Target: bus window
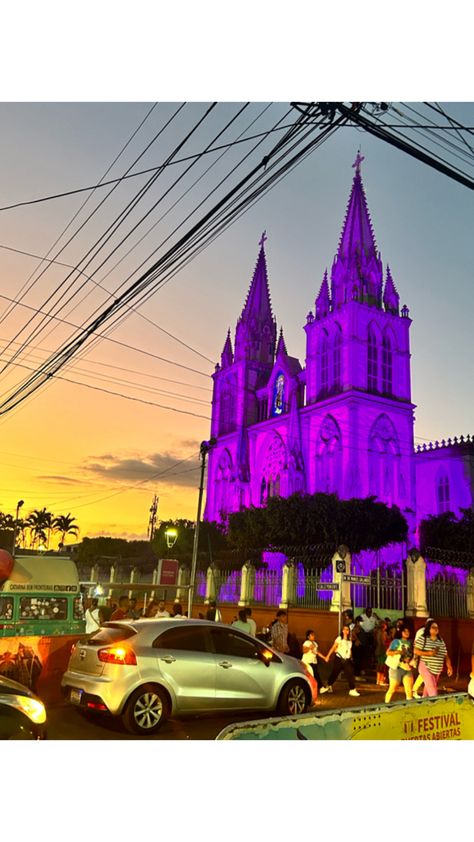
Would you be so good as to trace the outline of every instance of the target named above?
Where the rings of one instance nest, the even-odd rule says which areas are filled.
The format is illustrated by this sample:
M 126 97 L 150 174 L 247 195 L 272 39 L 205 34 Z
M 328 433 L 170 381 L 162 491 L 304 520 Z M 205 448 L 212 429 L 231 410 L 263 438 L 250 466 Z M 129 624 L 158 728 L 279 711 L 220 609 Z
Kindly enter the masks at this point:
M 67 598 L 49 597 L 23 597 L 20 601 L 20 618 L 23 620 L 27 619 L 36 620 L 67 620 Z
M 84 620 L 84 611 L 82 595 L 78 597 L 74 598 L 73 609 L 73 616 L 74 620 Z
M 11 620 L 13 617 L 13 598 L 9 597 L 0 597 L 0 619 L 5 620 Z

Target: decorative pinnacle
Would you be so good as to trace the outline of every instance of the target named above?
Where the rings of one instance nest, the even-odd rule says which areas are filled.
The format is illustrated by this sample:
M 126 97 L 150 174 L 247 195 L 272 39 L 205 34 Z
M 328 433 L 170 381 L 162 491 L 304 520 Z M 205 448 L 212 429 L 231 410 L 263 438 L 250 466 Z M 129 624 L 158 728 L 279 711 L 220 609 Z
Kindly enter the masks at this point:
M 359 174 L 360 172 L 360 165 L 365 158 L 365 156 L 361 156 L 360 151 L 360 146 L 355 160 L 352 166 L 354 168 L 356 168 L 356 173 Z
M 266 229 L 262 234 L 261 238 L 259 242 L 260 247 L 263 248 L 265 242 L 268 238 L 266 235 Z

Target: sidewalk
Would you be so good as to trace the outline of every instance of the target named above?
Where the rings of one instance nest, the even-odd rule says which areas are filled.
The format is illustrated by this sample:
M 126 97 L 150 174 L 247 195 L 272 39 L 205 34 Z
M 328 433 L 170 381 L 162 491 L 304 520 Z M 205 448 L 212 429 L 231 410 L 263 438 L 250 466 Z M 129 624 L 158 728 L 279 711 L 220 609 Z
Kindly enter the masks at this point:
M 361 695 L 357 697 L 349 696 L 347 683 L 344 679 L 336 681 L 333 687 L 333 693 L 328 692 L 319 696 L 317 705 L 312 708 L 316 713 L 341 708 L 357 707 L 364 705 L 383 704 L 388 685 L 384 688 L 375 684 L 375 674 L 364 676 L 356 679 L 356 688 Z M 460 676 L 458 680 L 443 675 L 440 679 L 438 688 L 440 696 L 445 696 L 455 692 L 466 692 L 469 680 L 468 676 Z M 392 697 L 392 702 L 405 700 L 405 693 L 403 687 L 398 689 Z

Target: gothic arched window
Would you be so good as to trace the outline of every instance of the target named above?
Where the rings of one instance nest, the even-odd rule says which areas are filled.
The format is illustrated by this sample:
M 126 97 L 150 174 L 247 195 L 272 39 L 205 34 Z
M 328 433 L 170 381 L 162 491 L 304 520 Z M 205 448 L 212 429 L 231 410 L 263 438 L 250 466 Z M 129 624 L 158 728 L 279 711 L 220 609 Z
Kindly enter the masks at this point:
M 368 336 L 368 353 L 367 376 L 367 385 L 368 391 L 375 392 L 378 388 L 378 358 L 377 339 L 372 327 L 370 326 Z
M 437 506 L 438 514 L 442 514 L 445 512 L 450 511 L 450 488 L 448 474 L 443 470 L 438 476 L 436 493 L 437 495 Z
M 318 491 L 325 493 L 342 493 L 342 437 L 340 429 L 337 423 L 333 417 L 328 415 L 323 421 L 320 430 L 316 454 L 316 486 Z
M 235 382 L 233 378 L 228 378 L 222 383 L 220 391 L 219 429 L 219 435 L 224 435 L 235 430 Z
M 219 513 L 220 519 L 225 520 L 231 508 L 231 484 L 233 471 L 232 470 L 232 457 L 227 449 L 222 452 L 218 462 L 216 480 L 216 509 Z
M 266 452 L 262 468 L 262 479 L 260 489 L 260 505 L 263 505 L 269 497 L 273 497 L 280 496 L 280 489 L 281 475 L 286 465 L 286 450 L 283 441 L 279 436 L 275 435 Z
M 381 414 L 372 426 L 369 436 L 369 494 L 377 497 L 390 505 L 396 502 L 395 479 L 399 472 L 400 452 L 397 433 L 393 424 L 386 414 Z
M 342 332 L 339 326 L 336 326 L 333 345 L 333 386 L 335 391 L 340 391 L 342 383 L 341 384 L 342 359 Z
M 320 369 L 321 377 L 320 381 L 321 383 L 321 392 L 327 394 L 329 378 L 329 343 L 327 334 L 324 331 L 321 346 L 321 371 Z
M 382 393 L 392 395 L 392 347 L 389 335 L 386 332 L 383 337 L 382 350 Z

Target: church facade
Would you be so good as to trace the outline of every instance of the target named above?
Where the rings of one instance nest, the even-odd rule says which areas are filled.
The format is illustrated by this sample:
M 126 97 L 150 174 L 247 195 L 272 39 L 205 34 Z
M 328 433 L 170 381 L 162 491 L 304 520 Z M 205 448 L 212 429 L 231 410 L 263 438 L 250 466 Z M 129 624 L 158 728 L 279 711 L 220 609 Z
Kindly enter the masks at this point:
M 400 299 L 389 265 L 384 268 L 375 239 L 360 170 L 362 158 L 358 155 L 354 164 L 355 172 L 339 245 L 329 274 L 325 271 L 313 309 L 306 315 L 306 357 L 303 365 L 288 353 L 282 330 L 278 330 L 271 304 L 264 234 L 244 308 L 237 323 L 233 341 L 229 330 L 214 376 L 211 434 L 217 442 L 209 454 L 205 519 L 225 522 L 230 512 L 251 506 L 263 506 L 269 497 L 296 493 L 336 493 L 342 498 L 373 496 L 389 505 L 396 504 L 406 517 L 414 543 L 418 523 L 425 516 L 472 506 L 474 482 L 474 440 L 469 436 L 414 448 L 414 412 L 410 376 L 410 331 L 412 323 L 407 305 L 400 306 Z

